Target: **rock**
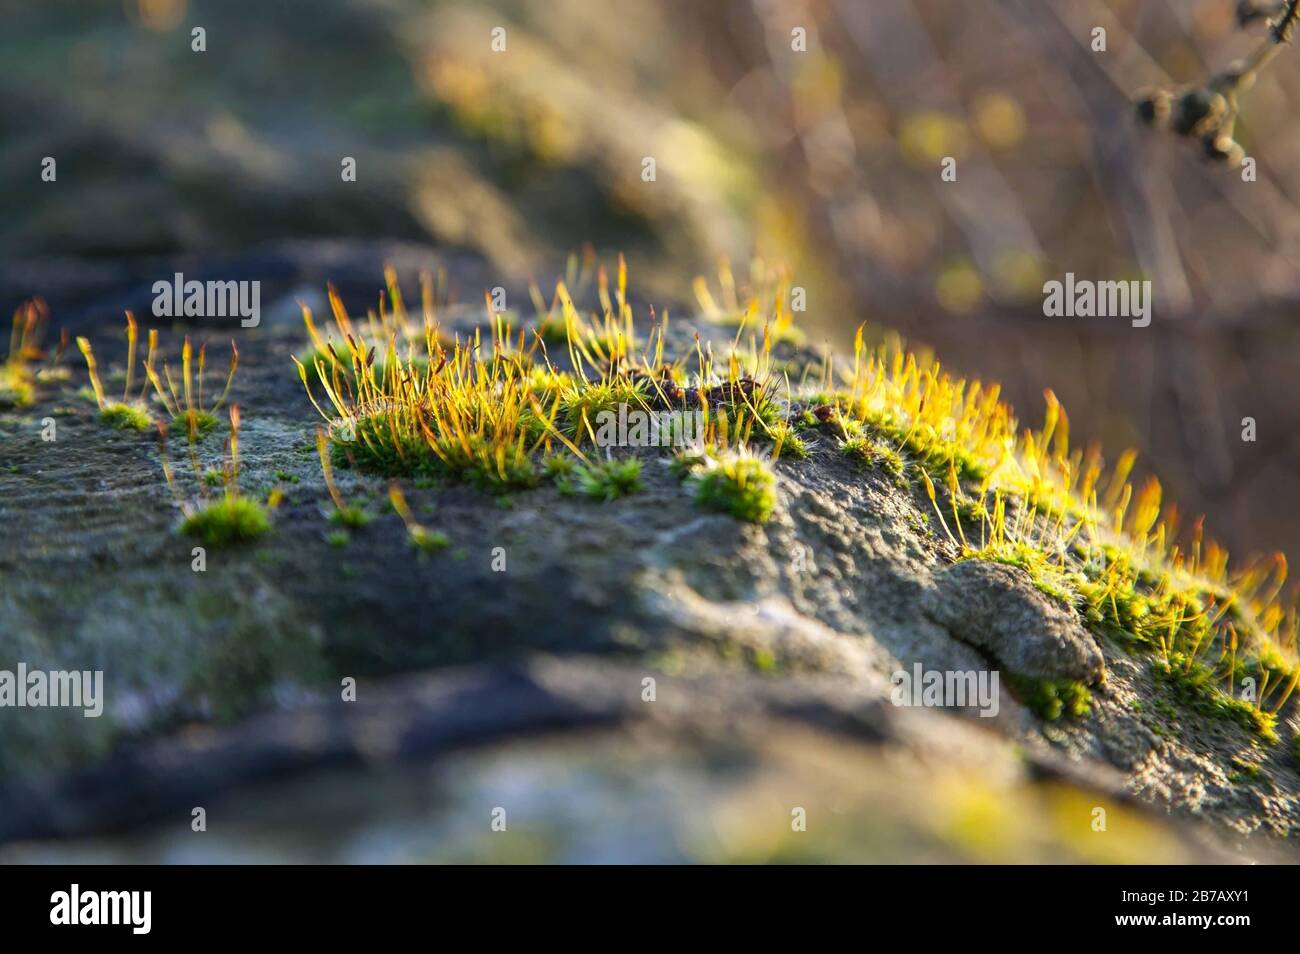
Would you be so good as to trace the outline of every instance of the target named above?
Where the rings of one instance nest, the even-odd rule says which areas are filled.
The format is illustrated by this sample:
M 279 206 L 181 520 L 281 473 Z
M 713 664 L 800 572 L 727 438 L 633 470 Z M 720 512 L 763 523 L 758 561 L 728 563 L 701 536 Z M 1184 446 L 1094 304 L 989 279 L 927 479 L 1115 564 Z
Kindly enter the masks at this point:
M 934 585 L 922 598 L 923 611 L 957 638 L 993 655 L 998 662 L 1016 674 L 1039 679 L 1070 679 L 1092 684 L 1104 679 L 1105 669 L 1102 653 L 1093 637 L 1084 629 L 1073 610 L 1037 590 L 1027 573 L 1018 567 L 981 560 L 964 560 L 934 575 Z
M 510 825 L 535 825 L 550 860 L 722 860 L 771 858 L 793 849 L 809 860 L 1127 860 L 1147 825 L 1166 832 L 1164 860 L 1214 860 L 1185 847 L 1204 820 L 1256 860 L 1293 845 L 1300 830 L 1300 784 L 1283 745 L 1271 749 L 1244 791 L 1233 760 L 1259 761 L 1257 741 L 1241 726 L 1172 710 L 1145 661 L 1085 632 L 1071 610 L 1038 592 L 1022 570 L 972 560 L 950 565 L 955 549 L 929 526 L 926 491 L 854 468 L 828 434 L 809 434 L 809 457 L 775 461 L 777 511 L 761 527 L 699 509 L 658 450 L 642 450 L 642 491 L 599 504 L 545 485 L 497 499 L 466 486 L 405 482 L 412 511 L 451 542 L 441 554 L 413 553 L 400 518 L 384 508 L 388 481 L 341 466 L 335 473 L 343 496 L 375 518 L 340 547 L 329 543 L 328 498 L 312 436 L 316 418 L 289 359 L 304 346 L 295 323 L 268 320 L 256 329 L 221 329 L 239 340 L 240 368 L 232 394 L 244 410 L 240 486 L 249 495 L 284 490 L 270 534 L 244 547 L 209 553 L 205 572 L 194 572 L 153 436 L 104 430 L 84 396 L 84 368 L 40 388 L 32 408 L 0 414 L 0 526 L 20 545 L 0 548 L 0 667 L 103 669 L 106 704 L 102 719 L 57 709 L 0 716 L 0 860 L 77 860 L 104 849 L 117 860 L 265 860 L 275 830 L 300 823 L 313 834 L 281 860 L 485 859 L 503 842 L 468 843 L 469 819 L 519 777 L 529 789 Z M 442 263 L 428 247 L 307 242 L 257 248 L 220 266 L 233 274 L 275 274 L 262 291 L 268 303 L 333 278 L 350 309 L 363 313 L 390 258 L 403 282 Z M 1040 679 L 1099 680 L 1088 717 L 1046 723 L 1009 695 L 993 720 L 966 710 L 891 706 L 889 674 L 901 668 L 959 672 L 990 667 L 990 655 L 1009 672 Z M 87 275 L 68 312 L 111 372 L 125 359 L 120 313 L 92 302 L 121 302 L 147 288 L 145 271 Z M 1067 831 L 1042 840 L 1065 798 L 1071 805 L 1113 802 L 1111 839 L 1071 842 Z M 208 801 L 246 824 L 246 837 L 175 841 L 176 819 Z M 788 831 L 790 804 L 845 823 L 801 847 L 765 842 L 774 810 Z M 950 831 L 972 799 L 1004 805 L 997 839 L 935 839 L 925 832 Z M 666 347 L 690 351 L 697 329 L 721 348 L 735 332 L 673 318 Z M 57 264 L 33 271 L 0 268 L 0 282 L 59 284 Z M 326 793 L 348 818 L 349 838 L 328 809 L 303 809 L 303 792 Z M 696 844 L 693 826 L 716 813 L 727 844 Z M 214 333 L 198 322 L 161 330 L 164 352 L 175 356 L 181 334 Z M 443 316 L 463 336 L 482 311 L 471 304 Z M 220 436 L 199 446 L 203 467 L 224 456 Z M 42 441 L 40 419 L 58 412 L 58 442 Z M 212 263 L 177 261 L 165 267 L 201 275 Z M 381 844 L 421 846 L 399 855 L 368 854 Z M 340 701 L 340 680 L 356 679 L 357 702 Z M 738 799 L 758 805 L 752 818 L 733 811 Z M 505 572 L 493 569 L 496 547 L 509 555 Z M 653 702 L 642 695 L 647 677 L 658 681 Z M 453 260 L 449 273 L 485 276 Z

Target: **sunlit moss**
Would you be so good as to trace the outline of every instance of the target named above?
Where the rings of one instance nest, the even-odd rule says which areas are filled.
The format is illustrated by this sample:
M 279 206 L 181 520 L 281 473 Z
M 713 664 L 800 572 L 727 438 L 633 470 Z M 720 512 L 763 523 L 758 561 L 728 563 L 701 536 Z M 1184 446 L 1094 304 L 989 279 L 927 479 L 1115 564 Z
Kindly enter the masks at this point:
M 202 506 L 184 518 L 180 528 L 182 533 L 200 540 L 206 545 L 215 547 L 253 540 L 265 534 L 271 528 L 266 508 L 260 503 L 243 496 L 222 496 L 213 502 Z
M 775 479 L 769 467 L 760 459 L 750 456 L 727 456 L 720 460 L 712 461 L 692 478 L 695 482 L 695 500 L 700 506 L 728 513 L 740 520 L 762 524 L 770 518 L 776 507 Z
M 149 431 L 152 427 L 152 421 L 147 412 L 141 407 L 137 405 L 114 402 L 109 402 L 99 410 L 99 420 L 106 425 L 122 430 Z
M 577 472 L 578 485 L 584 494 L 590 498 L 609 501 L 634 493 L 642 489 L 641 477 L 641 461 L 635 458 L 627 458 L 622 460 L 603 460 L 579 468 Z

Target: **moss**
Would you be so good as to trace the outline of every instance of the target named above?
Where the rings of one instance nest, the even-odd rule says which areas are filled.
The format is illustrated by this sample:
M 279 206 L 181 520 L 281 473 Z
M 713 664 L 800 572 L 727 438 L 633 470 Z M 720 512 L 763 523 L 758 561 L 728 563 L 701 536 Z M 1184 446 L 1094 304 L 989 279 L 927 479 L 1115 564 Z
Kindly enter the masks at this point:
M 346 546 L 350 542 L 351 536 L 345 529 L 335 529 L 326 534 L 325 539 L 328 545 L 332 547 L 339 548 Z
M 571 482 L 574 477 L 579 462 L 572 454 L 565 452 L 558 452 L 546 456 L 542 463 L 542 470 L 547 479 L 558 485 Z
M 685 448 L 674 453 L 669 465 L 670 474 L 679 481 L 683 481 L 699 470 L 708 466 L 712 457 L 707 450 L 699 448 Z
M 805 332 L 793 323 L 788 314 L 784 315 L 781 320 L 772 322 L 765 326 L 756 323 L 751 315 L 743 311 L 718 313 L 707 319 L 712 323 L 728 329 L 737 329 L 744 326 L 747 332 L 758 334 L 766 332 L 774 343 L 791 345 L 797 347 L 804 345 L 807 340 Z
M 877 435 L 905 450 L 922 466 L 932 473 L 945 473 L 952 464 L 960 480 L 965 481 L 980 481 L 988 474 L 988 467 L 973 454 L 959 443 L 946 438 L 929 422 L 909 422 L 897 420 L 887 412 L 865 418 L 862 423 Z
M 1171 653 L 1168 660 L 1161 658 L 1151 660 L 1152 671 L 1158 682 L 1165 687 L 1171 697 L 1187 708 L 1206 718 L 1222 719 L 1236 724 L 1271 743 L 1277 742 L 1276 719 L 1272 714 L 1258 709 L 1254 704 L 1234 697 L 1218 688 L 1214 673 L 1205 665 L 1180 653 Z
M 579 485 L 583 493 L 590 498 L 609 501 L 634 493 L 642 489 L 640 478 L 641 472 L 641 461 L 635 457 L 622 460 L 606 460 L 578 469 L 577 476 Z
M 769 397 L 763 388 L 753 383 L 747 395 L 742 388 L 728 382 L 709 389 L 709 402 L 715 407 L 718 414 L 726 414 L 732 433 L 742 433 L 750 427 L 754 434 L 761 437 L 784 425 L 782 407 Z
M 181 526 L 181 532 L 189 536 L 196 537 L 209 546 L 221 546 L 251 540 L 264 535 L 270 528 L 269 518 L 265 506 L 255 501 L 241 496 L 226 496 L 197 510 L 186 517 Z
M 1011 689 L 1018 698 L 1041 718 L 1047 721 L 1055 721 L 1063 717 L 1074 719 L 1084 718 L 1091 714 L 1092 694 L 1082 682 L 1070 680 L 1040 680 L 1014 674 L 1009 679 Z
M 144 409 L 135 405 L 118 402 L 107 404 L 100 409 L 98 417 L 101 423 L 120 430 L 148 431 L 152 426 L 152 421 Z
M 841 452 L 862 469 L 880 472 L 888 476 L 896 483 L 901 484 L 905 473 L 905 464 L 900 454 L 890 446 L 865 436 L 851 437 L 841 445 Z
M 509 454 L 498 460 L 489 441 L 480 434 L 467 434 L 463 440 L 443 439 L 432 445 L 421 435 L 408 431 L 393 432 L 384 417 L 376 415 L 359 419 L 354 425 L 353 440 L 343 440 L 341 431 L 331 438 L 331 460 L 337 466 L 354 465 L 361 470 L 387 477 L 407 476 L 428 478 L 447 477 L 491 493 L 503 493 L 509 489 L 535 487 L 540 478 L 531 458 Z
M 960 559 L 980 559 L 1023 569 L 1037 590 L 1050 598 L 1067 606 L 1073 606 L 1076 599 L 1074 588 L 1075 576 L 1053 564 L 1041 549 L 1024 543 L 1010 543 L 998 546 L 990 546 L 978 551 L 973 550 L 964 554 Z
M 342 428 L 330 436 L 331 461 L 335 466 L 354 466 L 363 471 L 386 477 L 432 475 L 437 462 L 423 439 L 411 434 L 400 432 L 394 436 L 382 416 L 364 416 L 354 422 L 351 439 L 345 438 Z
M 987 520 L 989 516 L 985 507 L 980 501 L 962 495 L 956 502 L 955 510 L 963 528 L 968 527 L 978 527 L 983 525 Z
M 558 416 L 561 430 L 580 444 L 591 437 L 588 428 L 593 432 L 598 428 L 598 416 L 605 412 L 617 414 L 620 405 L 627 405 L 629 410 L 647 407 L 647 385 L 644 380 L 632 380 L 625 377 L 614 377 L 606 380 L 586 382 L 571 379 L 560 391 L 560 412 Z
M 209 469 L 203 475 L 203 480 L 206 485 L 212 487 L 220 486 L 224 484 L 224 476 L 220 471 L 213 469 Z
M 730 514 L 738 519 L 761 524 L 770 518 L 776 506 L 775 481 L 769 466 L 755 457 L 737 456 L 714 462 L 695 478 L 695 500 L 698 505 Z
M 547 345 L 566 345 L 568 341 L 568 332 L 564 321 L 557 318 L 548 318 L 533 327 L 536 332 Z
M 1234 771 L 1228 775 L 1229 780 L 1235 783 L 1246 782 L 1254 782 L 1260 780 L 1261 768 L 1258 763 L 1248 761 L 1238 756 L 1233 756 L 1230 761 Z
M 330 522 L 352 530 L 358 530 L 363 528 L 373 520 L 373 516 L 360 505 L 346 505 L 341 507 L 336 507 L 330 514 L 329 518 Z
M 423 552 L 431 553 L 441 551 L 449 545 L 449 538 L 443 533 L 439 531 L 433 531 L 418 526 L 410 529 L 409 538 L 411 545 Z
M 312 380 L 321 380 L 317 365 L 318 360 L 325 373 L 326 380 L 330 380 L 335 359 L 325 350 L 318 350 L 310 345 L 296 355 Z M 370 343 L 375 349 L 375 375 L 382 379 L 386 373 L 388 356 L 386 342 Z M 340 343 L 338 364 L 340 375 L 354 381 L 355 377 L 347 346 Z M 428 365 L 428 357 L 417 352 L 411 358 L 417 369 L 422 370 Z M 407 355 L 404 350 L 405 345 L 399 345 L 399 358 L 404 368 L 407 363 Z
M 216 428 L 219 422 L 215 415 L 201 410 L 190 410 L 177 415 L 172 420 L 172 429 L 185 434 L 192 440 L 201 440 Z
M 16 362 L 0 365 L 0 408 L 23 407 L 30 405 L 34 400 L 34 389 L 30 375 L 26 368 Z
M 766 436 L 772 443 L 774 456 L 787 456 L 797 459 L 806 459 L 809 455 L 809 449 L 807 443 L 790 424 L 781 421 L 770 428 Z
M 274 475 L 276 480 L 285 483 L 296 484 L 300 482 L 300 478 L 296 475 L 291 474 L 283 470 L 277 469 Z

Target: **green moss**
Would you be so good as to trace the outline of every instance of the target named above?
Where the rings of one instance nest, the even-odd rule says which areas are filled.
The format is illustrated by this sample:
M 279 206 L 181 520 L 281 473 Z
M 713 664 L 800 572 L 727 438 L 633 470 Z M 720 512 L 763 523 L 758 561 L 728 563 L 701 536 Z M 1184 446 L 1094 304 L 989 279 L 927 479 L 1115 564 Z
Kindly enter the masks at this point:
M 222 546 L 254 539 L 266 533 L 270 527 L 269 518 L 265 506 L 253 500 L 237 496 L 225 496 L 187 516 L 181 526 L 181 533 L 199 539 L 208 546 Z
M 606 460 L 578 469 L 577 476 L 580 488 L 585 495 L 594 499 L 609 501 L 639 491 L 642 487 L 640 479 L 641 469 L 641 461 L 635 457 L 622 460 Z
M 105 405 L 99 412 L 99 419 L 101 423 L 120 430 L 148 431 L 152 426 L 152 421 L 144 409 L 135 405 L 118 402 L 113 402 Z
M 620 377 L 615 377 L 610 380 L 586 382 L 575 380 L 570 381 L 560 390 L 560 411 L 558 416 L 560 428 L 566 435 L 580 443 L 585 439 L 591 438 L 588 428 L 594 433 L 599 427 L 598 416 L 605 412 L 617 414 L 620 405 L 625 404 L 631 409 L 642 409 L 646 407 L 646 381 L 639 379 L 635 381 Z
M 503 493 L 510 489 L 535 487 L 540 478 L 532 459 L 518 458 L 511 452 L 499 464 L 486 437 L 476 434 L 468 435 L 464 441 L 445 439 L 439 442 L 436 451 L 422 435 L 401 431 L 395 436 L 384 417 L 376 415 L 359 419 L 354 425 L 353 440 L 343 440 L 341 431 L 331 438 L 331 459 L 336 466 L 355 466 L 361 470 L 387 477 L 409 476 L 426 479 L 444 477 L 463 482 L 491 493 Z
M 423 552 L 431 553 L 441 551 L 449 545 L 449 538 L 443 533 L 439 531 L 431 531 L 421 527 L 412 527 L 409 532 L 409 538 L 411 545 Z
M 224 476 L 221 472 L 214 469 L 209 469 L 204 473 L 203 478 L 204 483 L 211 487 L 216 487 L 224 484 Z
M 771 427 L 765 436 L 772 442 L 774 450 L 779 446 L 779 456 L 787 456 L 797 459 L 806 459 L 809 455 L 808 445 L 790 424 L 781 421 Z
M 346 528 L 354 530 L 362 529 L 372 521 L 373 516 L 360 505 L 346 505 L 342 507 L 337 507 L 330 513 L 329 521 Z
M 347 545 L 350 541 L 350 535 L 345 529 L 335 529 L 326 534 L 325 539 L 328 545 L 332 547 L 339 548 Z
M 775 480 L 769 467 L 759 459 L 751 457 L 732 457 L 713 463 L 695 478 L 695 502 L 701 506 L 730 514 L 738 519 L 761 524 L 770 518 L 776 506 Z
M 707 450 L 695 448 L 685 448 L 674 453 L 669 465 L 670 474 L 679 481 L 683 481 L 699 470 L 708 466 L 712 458 Z
M 30 373 L 20 363 L 12 362 L 0 366 L 0 408 L 24 407 L 34 402 L 34 390 Z
M 728 383 L 709 389 L 710 401 L 716 408 L 715 414 L 726 415 L 731 433 L 742 433 L 749 427 L 753 435 L 763 437 L 779 426 L 784 426 L 782 408 L 766 394 L 756 383 L 747 395 L 741 388 Z
M 1235 783 L 1246 782 L 1253 782 L 1259 780 L 1261 771 L 1260 765 L 1254 762 L 1250 762 L 1238 756 L 1233 756 L 1230 761 L 1234 771 L 1228 775 L 1229 780 Z
M 568 332 L 564 321 L 558 318 L 549 318 L 534 327 L 536 332 L 547 345 L 566 345 L 568 341 Z
M 959 444 L 944 437 L 929 422 L 914 423 L 898 420 L 886 412 L 863 421 L 870 430 L 906 451 L 930 473 L 945 473 L 951 463 L 961 481 L 979 481 L 989 472 L 987 466 Z
M 546 456 L 542 464 L 542 469 L 547 479 L 558 485 L 571 482 L 574 477 L 578 464 L 577 459 L 571 454 L 567 452 L 558 452 Z
M 310 345 L 297 355 L 298 360 L 304 365 L 310 380 L 320 380 L 320 375 L 316 365 L 319 360 L 327 381 L 332 378 L 332 367 L 336 362 L 328 351 L 316 349 Z M 388 359 L 386 345 L 382 342 L 375 346 L 375 359 L 374 372 L 376 377 L 382 380 L 386 371 Z M 350 380 L 354 379 L 353 367 L 348 357 L 348 348 L 344 343 L 337 347 L 340 356 L 338 362 L 340 376 Z M 428 356 L 417 351 L 411 359 L 419 371 L 428 367 Z M 407 364 L 407 355 L 405 351 L 405 345 L 401 343 L 399 359 L 404 368 Z M 417 344 L 417 348 L 422 348 L 423 344 Z
M 1011 690 L 1028 707 L 1046 721 L 1055 721 L 1063 717 L 1074 719 L 1084 718 L 1091 714 L 1092 693 L 1082 682 L 1070 680 L 1039 680 L 1028 677 L 1012 675 L 1009 679 Z
M 841 447 L 842 453 L 862 469 L 880 472 L 888 476 L 897 484 L 902 484 L 905 472 L 905 464 L 900 454 L 888 445 L 865 436 L 857 436 L 845 441 Z
M 981 502 L 970 497 L 960 496 L 955 505 L 956 512 L 963 528 L 974 527 L 980 527 L 988 517 L 987 510 Z
M 1025 571 L 1034 587 L 1047 596 L 1067 606 L 1073 606 L 1076 600 L 1075 584 L 1076 575 L 1053 564 L 1041 549 L 1025 543 L 1008 544 L 996 547 L 990 547 L 963 555 L 960 559 L 979 559 L 1016 567 Z
M 185 434 L 192 440 L 200 440 L 205 437 L 216 428 L 219 422 L 217 417 L 210 413 L 198 410 L 182 412 L 172 419 L 172 429 Z
M 1234 697 L 1218 688 L 1214 672 L 1198 660 L 1190 660 L 1183 653 L 1171 653 L 1167 661 L 1162 658 L 1152 660 L 1152 672 L 1173 698 L 1187 708 L 1205 717 L 1230 721 L 1272 743 L 1278 741 L 1275 716 L 1259 709 L 1252 703 Z

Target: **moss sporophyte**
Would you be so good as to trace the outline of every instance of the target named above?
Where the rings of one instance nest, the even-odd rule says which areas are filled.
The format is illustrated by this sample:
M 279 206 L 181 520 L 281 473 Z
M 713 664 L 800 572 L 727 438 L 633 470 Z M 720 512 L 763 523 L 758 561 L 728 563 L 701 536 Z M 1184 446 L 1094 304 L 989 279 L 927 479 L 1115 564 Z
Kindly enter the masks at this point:
M 27 407 L 35 401 L 38 381 L 62 378 L 67 372 L 57 366 L 68 344 L 67 333 L 62 333 L 57 347 L 52 354 L 47 354 L 42 342 L 49 319 L 49 310 L 43 299 L 35 298 L 20 304 L 14 313 L 8 349 L 5 359 L 0 365 L 0 409 Z M 43 366 L 39 363 L 48 356 L 51 360 Z
M 173 428 L 183 428 L 191 442 L 196 442 L 218 425 L 217 413 L 228 396 L 238 364 L 238 351 L 235 343 L 231 340 L 231 357 L 224 387 L 211 406 L 205 406 L 203 398 L 207 350 L 206 344 L 200 346 L 196 359 L 189 337 L 184 338 L 181 357 L 181 385 L 178 390 L 170 367 L 164 361 L 160 376 L 157 365 L 158 333 L 156 329 L 149 330 L 147 354 L 142 365 L 145 382 L 138 393 L 133 392 L 137 359 L 138 327 L 133 313 L 126 312 L 127 359 L 122 400 L 107 400 L 90 342 L 84 337 L 77 338 L 77 344 L 85 359 L 91 384 L 102 422 L 119 429 L 146 431 L 153 425 L 145 395 L 151 385 Z
M 193 471 L 198 498 L 189 496 L 182 491 L 169 462 L 166 449 L 167 429 L 165 424 L 159 424 L 159 449 L 165 478 L 182 513 L 180 532 L 201 541 L 206 546 L 219 547 L 250 541 L 262 536 L 270 530 L 269 512 L 279 504 L 279 493 L 275 490 L 265 505 L 242 494 L 239 485 L 240 464 L 239 449 L 241 418 L 239 405 L 231 405 L 228 412 L 230 430 L 227 445 L 227 460 L 219 470 L 222 492 L 216 497 L 209 496 L 210 482 L 199 460 L 197 451 L 191 443 L 188 455 Z
M 615 282 L 588 263 L 570 268 L 570 281 L 595 272 L 599 312 L 580 313 L 565 281 L 558 282 L 549 304 L 533 289 L 539 324 L 564 328 L 565 366 L 555 365 L 540 334 L 511 330 L 488 296 L 484 323 L 469 334 L 445 334 L 427 301 L 422 316 L 408 313 L 391 270 L 379 313 L 356 323 L 331 291 L 332 322 L 322 329 L 305 313 L 314 351 L 329 356 L 298 366 L 299 376 L 325 422 L 331 462 L 393 477 L 424 475 L 470 483 L 496 493 L 548 484 L 612 500 L 642 483 L 641 465 L 592 454 L 619 440 L 619 422 L 638 412 L 689 412 L 701 435 L 690 447 L 677 447 L 670 467 L 699 505 L 762 523 L 780 506 L 773 462 L 797 468 L 817 432 L 861 469 L 907 488 L 918 485 L 956 559 L 986 559 L 1021 566 L 1042 591 L 1075 607 L 1092 628 L 1161 659 L 1188 652 L 1211 673 L 1204 684 L 1230 698 L 1243 672 L 1269 678 L 1256 707 L 1280 705 L 1297 682 L 1295 606 L 1279 602 L 1286 561 L 1272 557 L 1229 568 L 1226 552 L 1205 538 L 1199 522 L 1186 534 L 1152 478 L 1135 490 L 1130 478 L 1137 456 L 1127 451 L 1107 470 L 1099 448 L 1072 448 L 1067 413 L 1049 390 L 1043 427 L 1023 431 L 996 385 L 959 378 L 893 339 L 870 348 L 860 327 L 850 363 L 777 361 L 772 350 L 778 320 L 788 323 L 783 278 L 760 284 L 742 293 L 728 267 L 719 272 L 721 303 L 703 281 L 695 289 L 706 313 L 737 315 L 735 336 L 721 355 L 697 335 L 693 350 L 668 357 L 666 314 L 639 330 L 628 302 L 626 264 L 620 259 Z M 1062 711 L 1083 711 L 1080 693 L 1057 690 Z

